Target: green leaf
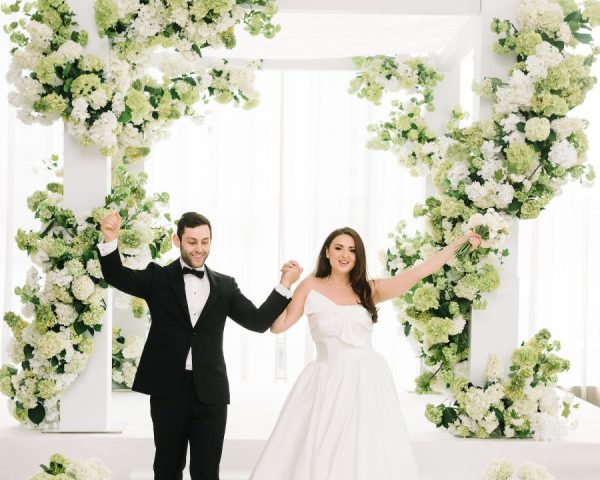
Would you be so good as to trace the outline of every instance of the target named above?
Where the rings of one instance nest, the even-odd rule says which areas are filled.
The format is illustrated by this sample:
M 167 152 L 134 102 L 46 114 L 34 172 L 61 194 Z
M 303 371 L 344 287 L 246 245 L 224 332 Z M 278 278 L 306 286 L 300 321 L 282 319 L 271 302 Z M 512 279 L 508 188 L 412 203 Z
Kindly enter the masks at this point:
M 29 419 L 35 424 L 38 425 L 44 420 L 45 416 L 45 410 L 42 404 L 38 402 L 37 406 L 33 409 L 29 409 L 27 414 Z
M 87 329 L 87 326 L 81 321 L 76 321 L 73 323 L 73 327 L 76 333 L 79 335 L 83 334 Z
M 404 325 L 404 335 L 408 337 L 410 333 L 412 326 L 409 322 L 405 322 Z
M 453 408 L 449 407 L 445 407 L 442 414 L 442 421 L 441 423 L 444 428 L 448 428 L 450 424 L 452 424 L 458 417 L 457 413 L 456 412 Z
M 124 124 L 130 122 L 132 119 L 132 113 L 130 108 L 126 107 L 124 111 L 121 114 L 118 119 L 119 122 Z
M 24 348 L 23 348 L 25 359 L 28 360 L 32 358 L 33 356 L 34 347 L 29 344 L 25 344 Z
M 573 33 L 573 35 L 578 41 L 582 43 L 587 44 L 591 43 L 593 40 L 593 36 L 589 34 L 585 33 Z

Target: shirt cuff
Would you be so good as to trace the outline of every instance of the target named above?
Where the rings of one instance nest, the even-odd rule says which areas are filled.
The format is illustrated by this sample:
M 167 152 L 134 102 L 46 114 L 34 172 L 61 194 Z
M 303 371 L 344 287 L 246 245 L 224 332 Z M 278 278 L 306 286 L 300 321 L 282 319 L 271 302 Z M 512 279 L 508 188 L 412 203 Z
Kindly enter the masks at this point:
M 280 284 L 278 284 L 275 288 L 276 291 L 283 296 L 289 299 L 290 298 L 292 298 L 292 291 Z
M 101 256 L 105 256 L 108 255 L 116 250 L 118 246 L 118 239 L 116 238 L 112 240 L 112 241 L 104 243 L 99 243 L 97 246 Z

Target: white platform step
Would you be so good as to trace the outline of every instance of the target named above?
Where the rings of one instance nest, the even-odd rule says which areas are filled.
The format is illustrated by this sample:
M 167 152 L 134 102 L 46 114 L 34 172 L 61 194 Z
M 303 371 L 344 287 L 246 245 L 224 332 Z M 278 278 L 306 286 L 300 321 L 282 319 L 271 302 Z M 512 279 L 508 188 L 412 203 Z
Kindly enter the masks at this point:
M 226 469 L 220 471 L 220 480 L 248 480 L 250 476 L 251 472 L 250 470 L 238 470 Z M 153 480 L 154 476 L 152 471 L 147 469 L 137 469 L 131 473 L 128 480 Z M 185 471 L 183 476 L 183 480 L 190 480 L 189 472 Z

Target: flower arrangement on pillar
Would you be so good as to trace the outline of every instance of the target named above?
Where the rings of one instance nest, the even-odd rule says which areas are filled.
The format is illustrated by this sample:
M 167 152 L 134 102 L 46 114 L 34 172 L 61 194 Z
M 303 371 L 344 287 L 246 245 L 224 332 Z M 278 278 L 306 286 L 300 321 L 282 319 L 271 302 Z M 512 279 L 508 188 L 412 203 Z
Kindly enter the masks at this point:
M 16 237 L 18 247 L 27 252 L 34 264 L 29 271 L 26 284 L 14 290 L 23 304 L 22 315 L 10 312 L 3 315 L 14 336 L 11 351 L 12 365 L 4 365 L 0 370 L 0 391 L 9 397 L 13 415 L 25 425 L 36 428 L 53 429 L 59 420 L 59 404 L 62 393 L 73 383 L 84 368 L 93 348 L 93 336 L 103 328 L 101 323 L 105 310 L 104 296 L 108 285 L 103 279 L 95 248 L 101 237 L 97 225 L 107 210 L 118 210 L 123 218 L 122 239 L 132 259 L 148 250 L 155 259 L 171 248 L 171 230 L 167 224 L 170 219 L 161 213 L 169 198 L 166 193 L 147 196 L 144 187 L 147 178 L 145 174 L 134 176 L 121 165 L 115 171 L 113 188 L 103 207 L 95 209 L 88 218 L 77 219 L 70 210 L 62 208 L 62 183 L 50 183 L 45 191 L 39 191 L 28 197 L 28 206 L 41 223 L 39 230 L 27 232 L 19 230 Z
M 403 221 L 390 236 L 394 242 L 385 255 L 386 268 L 391 275 L 420 261 L 470 228 L 480 233 L 484 239 L 480 248 L 472 252 L 465 251 L 437 273 L 420 282 L 396 303 L 405 334 L 413 339 L 427 371 L 416 379 L 416 392 L 438 392 L 447 395 L 447 404 L 427 406 L 426 416 L 431 422 L 459 436 L 556 438 L 572 423 L 569 418 L 574 400 L 555 391 L 556 375 L 568 368 L 569 362 L 555 355 L 559 342 L 550 342 L 550 334 L 544 329 L 514 352 L 509 376 L 489 378 L 485 386 L 474 386 L 468 379 L 469 332 L 472 310 L 486 308 L 485 294 L 499 288 L 499 269 L 508 251 L 499 249 L 502 241 L 509 233 L 511 224 L 518 219 L 535 219 L 568 181 L 591 182 L 596 174 L 586 158 L 588 143 L 585 132 L 586 120 L 567 117 L 568 112 L 583 102 L 596 81 L 589 71 L 600 50 L 592 44 L 591 28 L 600 23 L 600 2 L 587 0 L 582 10 L 575 2 L 562 0 L 521 0 L 517 8 L 518 27 L 508 20 L 495 19 L 490 27 L 498 36 L 495 52 L 516 56 L 508 81 L 487 77 L 475 85 L 475 92 L 494 101 L 493 116 L 460 129 L 457 122 L 465 117 L 457 109 L 450 120 L 447 134 L 439 137 L 430 132 L 423 113 L 433 105 L 433 89 L 441 76 L 421 59 L 406 60 L 389 57 L 364 57 L 356 60 L 361 71 L 351 85 L 351 91 L 378 105 L 383 92 L 392 92 L 402 87 L 412 95 L 408 102 L 393 101 L 389 119 L 368 128 L 374 135 L 368 146 L 393 152 L 412 174 L 430 177 L 439 193 L 415 207 L 414 215 L 426 219 L 430 231 L 409 236 Z

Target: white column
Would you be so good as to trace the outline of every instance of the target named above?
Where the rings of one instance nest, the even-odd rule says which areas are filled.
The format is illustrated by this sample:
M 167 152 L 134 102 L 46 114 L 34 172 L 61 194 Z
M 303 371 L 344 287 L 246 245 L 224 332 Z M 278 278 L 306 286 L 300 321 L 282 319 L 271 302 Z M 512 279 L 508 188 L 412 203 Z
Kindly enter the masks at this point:
M 499 355 L 507 372 L 511 361 L 511 355 L 518 343 L 518 317 L 519 295 L 518 260 L 518 227 L 516 221 L 511 227 L 511 238 L 500 248 L 508 248 L 510 254 L 505 260 L 500 272 L 501 284 L 498 290 L 486 295 L 488 306 L 486 310 L 474 310 L 472 316 L 470 342 L 470 380 L 476 385 L 482 385 L 485 381 L 485 373 L 489 355 L 493 353 Z M 517 0 L 481 0 L 481 39 L 475 52 L 476 78 L 489 77 L 508 78 L 508 70 L 515 60 L 512 56 L 499 56 L 493 53 L 493 45 L 497 37 L 489 28 L 493 18 L 516 20 Z M 490 117 L 492 106 L 489 100 L 479 100 L 474 114 L 484 118 Z
M 60 431 L 107 431 L 109 427 L 109 412 L 111 389 L 112 323 L 111 310 L 111 298 L 109 293 L 107 300 L 107 313 L 103 320 L 102 332 L 94 334 L 94 350 L 85 369 L 60 401 Z M 76 139 L 72 138 L 65 128 L 64 135 L 64 206 L 73 210 L 76 216 L 89 214 L 93 208 L 103 205 L 105 196 L 110 192 L 110 160 L 102 156 L 93 148 L 82 147 Z M 97 34 L 94 17 L 93 2 L 89 1 L 70 2 L 80 28 L 88 31 L 89 37 L 87 51 L 100 57 L 108 64 L 108 43 L 106 39 L 101 40 Z

